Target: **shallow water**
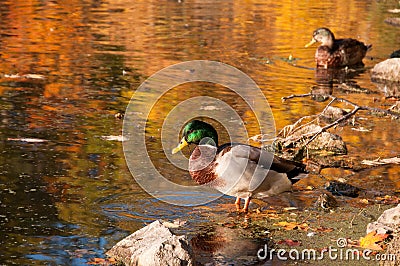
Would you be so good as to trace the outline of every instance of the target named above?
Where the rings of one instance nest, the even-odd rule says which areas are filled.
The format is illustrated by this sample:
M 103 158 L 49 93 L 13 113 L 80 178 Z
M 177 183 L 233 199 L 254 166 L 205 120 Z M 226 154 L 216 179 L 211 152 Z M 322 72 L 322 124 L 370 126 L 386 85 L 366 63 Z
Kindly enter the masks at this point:
M 0 48 L 0 181 L 0 225 L 2 233 L 0 264 L 47 264 L 54 265 L 83 264 L 96 257 L 101 257 L 117 241 L 155 219 L 173 220 L 178 218 L 189 221 L 188 231 L 211 220 L 208 213 L 221 204 L 232 203 L 232 198 L 224 197 L 208 204 L 206 208 L 173 206 L 153 198 L 143 191 L 132 177 L 126 163 L 121 142 L 108 137 L 121 135 L 123 122 L 113 116 L 124 112 L 135 89 L 152 74 L 170 65 L 190 60 L 215 60 L 234 66 L 253 78 L 267 99 L 272 111 L 277 131 L 305 115 L 310 115 L 322 110 L 326 105 L 307 98 L 295 99 L 282 103 L 281 96 L 308 93 L 320 80 L 314 69 L 314 48 L 304 48 L 316 27 L 329 26 L 337 37 L 353 37 L 374 45 L 364 61 L 366 70 L 349 79 L 370 93 L 350 93 L 333 86 L 334 95 L 365 105 L 387 108 L 394 103 L 370 81 L 369 69 L 399 48 L 400 36 L 396 27 L 384 23 L 384 18 L 397 15 L 388 13 L 388 9 L 399 8 L 396 1 L 359 1 L 337 0 L 321 5 L 319 1 L 223 1 L 93 1 L 27 1 L 0 1 Z M 146 145 L 154 166 L 170 180 L 189 185 L 191 180 L 187 172 L 169 164 L 161 147 L 160 130 L 164 118 L 178 102 L 197 96 L 207 96 L 223 100 L 236 111 L 246 124 L 250 136 L 259 133 L 254 117 L 245 102 L 229 89 L 212 84 L 199 82 L 180 86 L 163 95 L 147 118 Z M 360 125 L 370 131 L 362 132 L 348 128 L 334 130 L 347 141 L 349 156 L 356 159 L 398 156 L 400 135 L 397 121 L 365 115 Z M 385 166 L 354 175 L 352 184 L 385 192 L 400 190 L 399 167 Z M 195 194 L 170 193 L 170 198 L 201 197 Z M 306 181 L 302 186 L 323 184 L 317 176 Z M 305 202 L 312 202 L 313 196 L 303 196 Z M 229 140 L 227 134 L 221 134 L 221 142 Z M 330 170 L 325 176 L 342 175 Z M 219 107 L 209 103 L 205 108 L 211 109 Z M 145 93 L 142 104 L 147 104 Z M 238 132 L 234 137 L 244 137 Z M 179 136 L 171 136 L 177 142 Z

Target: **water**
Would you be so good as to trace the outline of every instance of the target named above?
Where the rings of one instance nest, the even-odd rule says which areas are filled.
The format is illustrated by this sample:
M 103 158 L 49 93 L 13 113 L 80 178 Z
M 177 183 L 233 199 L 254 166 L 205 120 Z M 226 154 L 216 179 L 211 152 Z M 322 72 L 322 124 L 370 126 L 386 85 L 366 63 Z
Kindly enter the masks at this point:
M 388 13 L 387 9 L 398 8 L 397 1 L 359 1 L 337 0 L 322 4 L 318 1 L 297 2 L 289 1 L 221 1 L 112 1 L 67 1 L 0 1 L 0 146 L 0 226 L 2 232 L 0 262 L 6 264 L 48 264 L 52 265 L 83 264 L 96 257 L 104 257 L 104 253 L 117 241 L 155 219 L 173 220 L 179 218 L 191 221 L 188 231 L 209 221 L 208 212 L 220 203 L 230 203 L 232 199 L 225 197 L 209 204 L 208 209 L 174 206 L 152 198 L 136 184 L 126 165 L 121 142 L 103 138 L 121 135 L 122 121 L 113 116 L 118 113 L 123 113 L 134 91 L 146 78 L 165 67 L 188 60 L 211 60 L 220 61 L 238 68 L 255 80 L 268 100 L 273 113 L 277 130 L 305 115 L 310 115 L 322 110 L 325 105 L 306 98 L 296 99 L 282 104 L 281 96 L 306 93 L 317 84 L 313 59 L 315 48 L 304 48 L 316 27 L 329 26 L 338 37 L 355 37 L 374 46 L 365 60 L 366 70 L 351 80 L 372 93 L 348 93 L 333 86 L 334 94 L 362 104 L 386 108 L 395 102 L 383 99 L 383 93 L 370 81 L 369 68 L 386 58 L 393 51 L 399 49 L 400 37 L 397 28 L 384 23 L 384 19 L 395 15 Z M 208 84 L 200 83 L 174 89 L 162 98 L 150 115 L 146 134 L 148 150 L 156 167 L 172 180 L 190 185 L 191 179 L 187 173 L 168 164 L 159 141 L 162 118 L 179 102 L 192 97 L 204 95 L 225 100 L 246 122 L 250 135 L 259 133 L 247 105 L 228 89 Z M 337 130 L 348 144 L 349 154 L 356 159 L 397 156 L 400 149 L 398 123 L 387 118 L 368 117 L 363 124 L 370 132 L 357 132 L 348 128 Z M 383 191 L 394 191 L 400 188 L 398 177 L 399 167 L 385 166 L 356 177 L 354 183 L 363 187 L 373 186 Z M 313 185 L 321 183 L 316 177 L 306 181 Z M 229 139 L 222 134 L 222 141 Z M 171 197 L 184 197 L 178 194 Z

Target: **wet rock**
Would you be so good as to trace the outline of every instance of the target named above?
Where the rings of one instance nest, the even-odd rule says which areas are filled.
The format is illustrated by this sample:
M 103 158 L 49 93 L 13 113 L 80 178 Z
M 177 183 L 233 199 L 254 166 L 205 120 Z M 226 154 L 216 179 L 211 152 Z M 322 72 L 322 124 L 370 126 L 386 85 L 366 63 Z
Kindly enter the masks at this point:
M 393 52 L 390 56 L 390 58 L 400 58 L 400 50 L 397 50 Z
M 137 231 L 119 242 L 109 250 L 106 254 L 127 265 L 144 265 L 148 266 L 175 265 L 194 265 L 192 249 L 186 236 L 179 236 L 175 235 L 159 221 L 156 221 Z
M 383 234 L 395 232 L 398 232 L 400 228 L 400 203 L 399 205 L 393 208 L 387 210 L 383 212 L 381 216 L 374 222 L 368 224 L 367 229 L 367 233 L 377 230 L 378 235 L 379 234 Z
M 354 198 L 359 196 L 359 191 L 360 193 L 361 189 L 352 185 L 346 183 L 335 181 L 330 181 L 326 184 L 325 188 L 334 195 L 339 196 L 345 196 L 352 197 Z
M 386 18 L 384 21 L 385 23 L 395 26 L 400 26 L 400 18 L 394 17 L 388 17 L 390 18 Z
M 330 123 L 331 123 L 341 118 L 348 113 L 348 112 L 338 107 L 329 106 L 321 113 L 320 118 L 324 121 Z
M 340 136 L 327 132 L 322 132 L 311 142 L 307 146 L 308 152 L 314 154 L 336 155 L 343 154 L 347 154 L 347 148 L 345 143 Z M 293 132 L 290 132 L 283 138 L 277 138 L 274 145 L 276 146 L 278 151 L 282 150 L 284 151 L 289 149 L 304 148 L 304 146 L 315 134 L 319 133 L 323 129 L 319 126 L 314 124 L 310 124 L 301 127 Z M 291 128 L 295 126 L 291 125 L 287 126 L 289 132 Z
M 386 60 L 375 65 L 371 72 L 371 79 L 374 81 L 378 81 L 383 80 L 400 82 L 400 58 L 391 58 Z
M 379 90 L 383 92 L 386 98 L 392 98 L 390 97 L 400 98 L 400 82 L 389 81 L 385 81 L 385 82 L 380 81 L 378 82 L 374 82 L 374 84 Z
M 387 247 L 386 252 L 387 253 L 383 254 L 385 256 L 385 260 L 381 260 L 380 265 L 383 266 L 396 266 L 400 265 L 400 260 L 399 262 L 400 254 L 400 236 L 394 236 L 394 237 Z
M 309 150 L 329 152 L 336 155 L 341 154 L 347 154 L 347 148 L 345 143 L 339 135 L 334 134 L 327 132 L 323 132 L 311 142 L 307 146 Z M 297 132 L 297 134 L 305 134 L 308 132 L 318 132 L 322 129 L 320 126 L 311 124 L 311 125 L 306 126 Z

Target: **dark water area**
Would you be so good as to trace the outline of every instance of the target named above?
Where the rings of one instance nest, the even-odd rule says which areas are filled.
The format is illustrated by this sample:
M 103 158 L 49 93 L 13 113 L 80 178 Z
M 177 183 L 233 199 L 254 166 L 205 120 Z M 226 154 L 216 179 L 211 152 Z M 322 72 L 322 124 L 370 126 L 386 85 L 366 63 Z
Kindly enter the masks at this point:
M 374 46 L 364 59 L 365 70 L 347 79 L 368 93 L 351 93 L 340 89 L 336 83 L 331 88 L 335 96 L 344 97 L 359 104 L 387 108 L 395 102 L 370 81 L 370 69 L 400 47 L 399 28 L 384 23 L 384 18 L 398 16 L 387 11 L 399 7 L 397 1 L 376 1 L 338 0 L 323 4 L 319 1 L 127 1 L 74 1 L 0 1 L 0 216 L 1 240 L 0 265 L 82 265 L 94 258 L 104 258 L 106 251 L 122 238 L 156 219 L 172 221 L 179 218 L 188 221 L 187 231 L 213 220 L 218 213 L 227 214 L 217 206 L 233 202 L 230 197 L 223 197 L 204 206 L 186 207 L 171 205 L 150 196 L 136 183 L 127 166 L 120 138 L 124 121 L 114 115 L 124 113 L 131 97 L 140 84 L 156 72 L 173 64 L 191 60 L 215 60 L 234 66 L 248 75 L 256 82 L 267 99 L 273 113 L 276 131 L 304 116 L 315 114 L 326 106 L 306 97 L 282 103 L 281 96 L 307 93 L 321 81 L 314 68 L 314 48 L 304 48 L 316 28 L 323 26 L 330 27 L 337 37 L 352 37 Z M 250 136 L 259 133 L 248 105 L 229 89 L 200 82 L 175 88 L 163 96 L 147 118 L 146 143 L 153 164 L 172 180 L 186 184 L 192 183 L 188 173 L 168 163 L 159 140 L 163 117 L 179 102 L 201 95 L 221 99 L 234 108 L 246 124 Z M 356 131 L 350 127 L 334 129 L 348 144 L 349 155 L 356 160 L 393 157 L 399 155 L 400 137 L 398 121 L 368 115 L 361 125 L 368 131 Z M 400 190 L 399 173 L 400 167 L 389 165 L 370 170 L 354 177 L 353 184 L 366 188 L 371 187 L 387 193 Z M 320 177 L 312 177 L 302 185 L 321 185 Z M 169 196 L 177 198 L 192 196 L 176 193 Z M 309 195 L 304 200 L 310 203 L 314 198 Z M 332 170 L 327 176 L 341 175 Z M 220 139 L 228 140 L 223 133 Z

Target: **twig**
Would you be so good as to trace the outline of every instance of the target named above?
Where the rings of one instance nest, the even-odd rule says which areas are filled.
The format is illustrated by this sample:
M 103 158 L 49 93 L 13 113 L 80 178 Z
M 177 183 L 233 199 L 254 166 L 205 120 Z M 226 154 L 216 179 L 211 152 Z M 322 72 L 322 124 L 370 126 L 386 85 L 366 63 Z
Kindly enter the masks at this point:
M 392 111 L 379 108 L 372 107 L 366 106 L 361 106 L 350 101 L 346 99 L 337 97 L 330 95 L 328 96 L 333 100 L 330 102 L 334 101 L 338 101 L 346 103 L 358 108 L 360 110 L 366 110 L 374 112 L 378 112 L 395 117 L 396 119 L 400 118 L 400 114 Z
M 294 94 L 287 96 L 281 98 L 282 101 L 285 101 L 292 98 L 306 97 L 311 96 L 314 94 L 312 93 L 308 93 L 306 94 Z
M 350 222 L 350 227 L 348 228 L 352 228 L 353 227 L 353 223 L 357 215 L 358 216 L 362 214 L 363 211 L 364 213 L 364 209 L 361 209 L 358 214 L 355 214 L 352 218 Z

